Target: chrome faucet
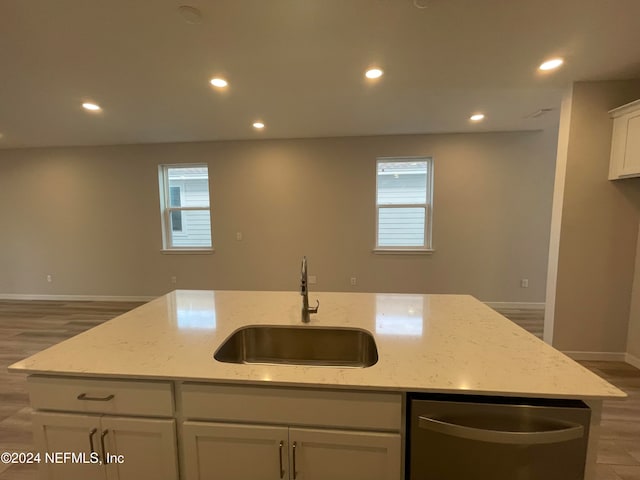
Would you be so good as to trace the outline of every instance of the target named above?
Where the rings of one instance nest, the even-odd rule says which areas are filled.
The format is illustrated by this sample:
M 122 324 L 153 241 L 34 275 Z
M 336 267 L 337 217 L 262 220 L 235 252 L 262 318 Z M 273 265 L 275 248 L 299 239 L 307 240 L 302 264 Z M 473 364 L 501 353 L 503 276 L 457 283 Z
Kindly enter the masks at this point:
M 319 306 L 319 301 L 318 299 L 316 307 L 309 307 L 308 297 L 307 276 L 307 263 L 306 256 L 303 256 L 302 262 L 301 275 L 301 290 L 300 292 L 303 298 L 302 311 L 302 323 L 310 323 L 310 313 L 317 313 Z

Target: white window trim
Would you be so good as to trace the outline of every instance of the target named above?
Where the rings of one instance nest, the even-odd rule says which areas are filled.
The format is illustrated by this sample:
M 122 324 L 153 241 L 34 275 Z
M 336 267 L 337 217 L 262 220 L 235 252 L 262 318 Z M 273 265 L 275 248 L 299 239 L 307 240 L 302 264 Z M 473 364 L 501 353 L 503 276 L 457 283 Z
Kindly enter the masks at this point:
M 434 161 L 432 156 L 427 155 L 423 156 L 409 156 L 377 157 L 376 162 L 375 211 L 375 245 L 372 251 L 376 254 L 432 254 L 435 250 L 432 243 L 433 200 Z M 425 161 L 429 164 L 426 189 L 426 202 L 417 204 L 378 204 L 378 164 L 381 162 L 391 163 L 395 162 L 400 163 L 410 162 L 413 161 Z M 419 208 L 425 207 L 425 219 L 424 246 L 378 246 L 379 210 L 381 206 L 385 208 L 406 208 L 408 207 Z
M 214 248 L 210 248 L 194 247 L 189 248 L 181 247 L 176 247 L 169 249 L 161 249 L 161 254 L 196 254 L 201 255 L 212 254 L 216 251 Z
M 213 232 L 211 231 L 211 247 L 193 246 L 195 247 L 177 247 L 171 245 L 171 240 L 173 233 L 171 230 L 170 212 L 175 211 L 184 211 L 191 210 L 211 212 L 211 197 L 209 191 L 209 207 L 170 207 L 166 206 L 166 202 L 170 197 L 169 184 L 166 180 L 167 171 L 171 168 L 194 168 L 206 166 L 208 171 L 208 164 L 204 163 L 179 163 L 177 164 L 162 164 L 158 166 L 159 187 L 161 192 L 163 193 L 160 197 L 161 221 L 162 225 L 162 246 L 161 253 L 166 254 L 209 254 L 214 252 L 213 243 Z M 207 183 L 209 186 L 209 177 L 207 173 Z M 213 229 L 211 224 L 211 230 Z
M 371 251 L 375 254 L 390 255 L 429 255 L 435 252 L 435 250 L 426 248 L 421 249 L 419 248 L 412 247 L 408 248 L 380 248 L 374 249 Z

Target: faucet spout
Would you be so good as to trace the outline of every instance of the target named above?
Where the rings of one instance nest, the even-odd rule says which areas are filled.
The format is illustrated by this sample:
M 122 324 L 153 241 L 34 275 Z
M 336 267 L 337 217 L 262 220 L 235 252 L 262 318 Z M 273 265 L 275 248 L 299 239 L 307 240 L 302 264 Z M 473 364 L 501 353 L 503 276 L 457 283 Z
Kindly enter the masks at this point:
M 319 301 L 318 299 L 316 307 L 309 307 L 308 294 L 307 264 L 306 256 L 303 256 L 301 270 L 301 286 L 300 293 L 303 298 L 302 309 L 302 323 L 310 323 L 310 313 L 317 313 L 319 306 Z

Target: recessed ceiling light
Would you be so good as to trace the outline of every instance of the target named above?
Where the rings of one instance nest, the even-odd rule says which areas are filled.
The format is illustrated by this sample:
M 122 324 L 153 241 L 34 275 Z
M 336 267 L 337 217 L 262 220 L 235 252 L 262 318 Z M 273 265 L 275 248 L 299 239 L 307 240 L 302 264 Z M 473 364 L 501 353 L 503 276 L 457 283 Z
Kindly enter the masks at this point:
M 259 129 L 263 129 L 265 126 L 265 124 L 261 122 L 254 122 L 253 125 L 254 128 Z
M 539 70 L 546 71 L 555 69 L 561 66 L 564 62 L 565 61 L 561 58 L 557 58 L 546 61 L 539 66 Z
M 219 88 L 223 88 L 227 86 L 228 84 L 229 83 L 225 80 L 221 78 L 214 78 L 210 80 L 210 83 L 214 86 Z
M 83 108 L 90 111 L 100 111 L 101 109 L 102 108 L 98 105 L 93 103 L 86 102 L 82 104 L 82 106 Z
M 373 68 L 366 71 L 365 76 L 370 79 L 375 79 L 379 78 L 383 75 L 384 71 L 378 68 Z
M 478 122 L 484 119 L 486 115 L 479 113 L 476 114 L 473 114 L 470 118 L 471 121 Z

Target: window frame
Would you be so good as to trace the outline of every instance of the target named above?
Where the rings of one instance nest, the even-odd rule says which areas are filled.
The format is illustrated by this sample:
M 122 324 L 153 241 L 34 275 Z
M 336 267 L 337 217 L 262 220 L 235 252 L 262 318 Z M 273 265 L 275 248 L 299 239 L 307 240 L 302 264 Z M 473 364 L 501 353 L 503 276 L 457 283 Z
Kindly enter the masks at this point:
M 211 196 L 209 170 L 209 165 L 206 163 L 180 163 L 176 164 L 162 164 L 158 166 L 160 197 L 161 220 L 162 228 L 162 253 L 210 253 L 214 251 L 211 212 Z M 201 168 L 204 167 L 207 169 L 207 182 L 209 203 L 208 207 L 183 206 L 175 207 L 170 207 L 170 189 L 168 173 L 169 169 L 176 168 Z M 184 222 L 180 231 L 173 231 L 172 226 L 171 217 L 174 212 L 184 212 L 187 211 L 207 211 L 209 214 L 209 222 L 211 246 L 177 246 L 173 245 L 174 234 L 179 234 L 184 233 Z M 181 204 L 183 204 L 183 188 L 180 186 Z
M 432 156 L 394 156 L 392 157 L 377 157 L 375 165 L 375 239 L 373 253 L 379 253 L 406 254 L 419 253 L 428 254 L 434 251 L 432 242 L 433 218 L 433 196 L 434 162 Z M 426 189 L 425 203 L 389 204 L 382 204 L 378 203 L 379 187 L 379 180 L 378 169 L 380 163 L 410 163 L 413 162 L 427 162 Z M 425 212 L 424 231 L 424 241 L 422 246 L 381 246 L 378 244 L 379 240 L 379 220 L 381 208 L 424 208 Z

